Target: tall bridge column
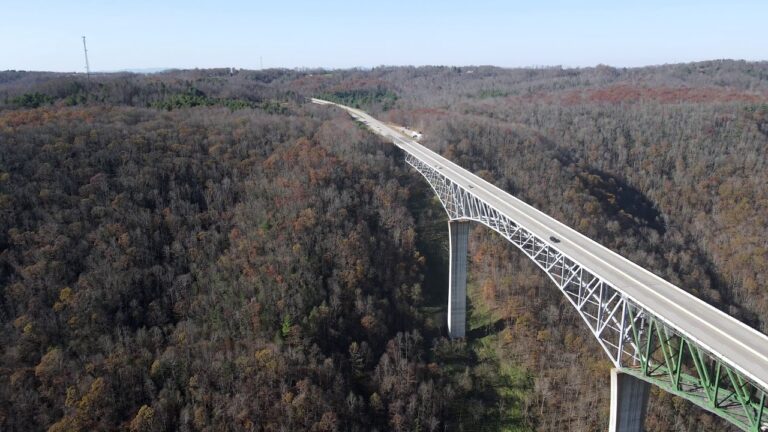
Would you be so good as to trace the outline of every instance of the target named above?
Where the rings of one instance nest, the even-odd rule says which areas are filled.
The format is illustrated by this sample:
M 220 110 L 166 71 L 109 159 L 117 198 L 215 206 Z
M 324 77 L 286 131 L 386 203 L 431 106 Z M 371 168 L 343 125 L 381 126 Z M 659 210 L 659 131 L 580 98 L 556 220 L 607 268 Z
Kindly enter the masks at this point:
M 611 371 L 611 390 L 610 421 L 609 432 L 642 432 L 648 399 L 650 384 L 631 375 L 624 373 L 614 368 Z
M 450 249 L 449 278 L 448 323 L 449 336 L 452 338 L 458 338 L 465 337 L 466 329 L 466 300 L 467 296 L 466 289 L 469 221 L 449 221 L 449 245 Z

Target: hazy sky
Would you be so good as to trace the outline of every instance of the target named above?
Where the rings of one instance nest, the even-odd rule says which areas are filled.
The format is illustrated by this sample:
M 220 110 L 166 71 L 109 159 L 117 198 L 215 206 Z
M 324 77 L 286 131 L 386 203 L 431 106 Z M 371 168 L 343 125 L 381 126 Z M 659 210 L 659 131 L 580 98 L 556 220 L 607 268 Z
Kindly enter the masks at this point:
M 461 65 L 538 66 L 543 65 L 588 66 L 601 63 L 617 66 L 632 66 L 727 58 L 754 60 L 768 60 L 768 0 L 695 1 L 619 0 L 546 1 L 420 0 L 343 1 L 327 0 L 305 1 L 276 0 L 266 1 L 166 1 L 0 0 L 0 69 L 71 71 L 84 70 L 81 36 L 86 35 L 92 71 L 166 67 L 225 67 L 259 68 L 262 57 L 264 67 L 343 67 L 389 65 Z

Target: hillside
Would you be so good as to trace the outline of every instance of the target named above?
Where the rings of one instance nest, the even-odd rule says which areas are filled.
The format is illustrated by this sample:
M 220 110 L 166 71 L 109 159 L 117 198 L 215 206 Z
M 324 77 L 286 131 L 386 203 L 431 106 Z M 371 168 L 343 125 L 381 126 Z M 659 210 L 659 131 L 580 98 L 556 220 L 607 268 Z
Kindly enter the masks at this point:
M 337 111 L 307 104 L 306 97 L 321 96 L 361 107 L 382 118 L 425 132 L 423 143 L 596 240 L 764 332 L 768 332 L 768 112 L 768 63 L 714 61 L 643 68 L 507 69 L 488 67 L 384 67 L 371 70 L 206 70 L 170 71 L 151 75 L 109 74 L 91 77 L 14 71 L 0 73 L 0 430 L 596 430 L 607 424 L 609 363 L 570 305 L 537 269 L 500 237 L 480 227 L 473 229 L 470 244 L 470 338 L 449 342 L 444 331 L 446 221 L 428 187 L 396 151 Z M 654 391 L 646 427 L 654 431 L 722 431 L 730 427 L 685 402 Z

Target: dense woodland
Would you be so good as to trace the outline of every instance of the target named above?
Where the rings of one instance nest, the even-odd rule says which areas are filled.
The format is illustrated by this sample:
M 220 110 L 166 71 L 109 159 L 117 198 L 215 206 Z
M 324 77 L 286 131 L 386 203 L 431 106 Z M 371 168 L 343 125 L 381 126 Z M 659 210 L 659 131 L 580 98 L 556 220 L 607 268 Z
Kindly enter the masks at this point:
M 607 425 L 609 362 L 575 312 L 539 270 L 499 236 L 480 226 L 473 228 L 470 246 L 470 330 L 467 340 L 449 341 L 445 336 L 447 234 L 444 215 L 426 183 L 402 161 L 402 154 L 335 109 L 310 105 L 305 98 L 319 96 L 364 108 L 377 116 L 424 132 L 423 143 L 593 238 L 762 331 L 768 332 L 768 103 L 768 63 L 715 61 L 643 68 L 525 69 L 426 67 L 385 67 L 368 70 L 190 70 L 147 75 L 115 74 L 90 76 L 10 71 L 0 73 L 0 430 L 88 431 L 351 430 L 603 430 Z M 722 431 L 731 427 L 685 401 L 654 391 L 646 427 L 653 431 Z

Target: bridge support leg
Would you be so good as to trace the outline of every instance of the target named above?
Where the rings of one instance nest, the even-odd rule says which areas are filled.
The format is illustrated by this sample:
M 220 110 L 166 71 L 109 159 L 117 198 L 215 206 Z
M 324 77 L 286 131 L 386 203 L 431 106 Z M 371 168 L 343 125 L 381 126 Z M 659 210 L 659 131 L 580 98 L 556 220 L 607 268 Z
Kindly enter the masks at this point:
M 650 384 L 631 375 L 623 373 L 619 370 L 613 368 L 611 371 L 611 390 L 610 421 L 609 432 L 643 432 L 643 425 L 647 406 Z
M 469 222 L 465 221 L 449 221 L 449 242 L 450 252 L 449 277 L 448 322 L 448 329 L 450 338 L 460 338 L 465 337 L 466 329 L 466 300 L 467 296 L 466 289 Z

